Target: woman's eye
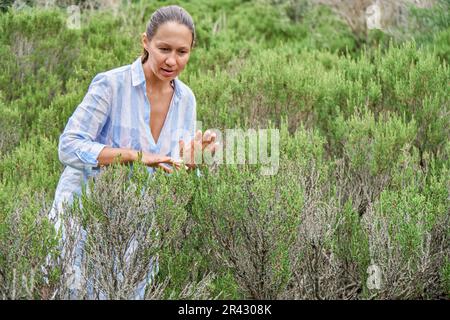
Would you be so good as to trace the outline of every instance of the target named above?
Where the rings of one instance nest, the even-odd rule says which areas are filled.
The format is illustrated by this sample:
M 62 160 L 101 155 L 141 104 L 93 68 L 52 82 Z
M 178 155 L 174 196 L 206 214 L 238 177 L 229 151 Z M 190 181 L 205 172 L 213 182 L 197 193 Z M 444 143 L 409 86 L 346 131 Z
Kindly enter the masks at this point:
M 169 49 L 167 48 L 160 48 L 160 50 L 165 51 L 169 51 Z

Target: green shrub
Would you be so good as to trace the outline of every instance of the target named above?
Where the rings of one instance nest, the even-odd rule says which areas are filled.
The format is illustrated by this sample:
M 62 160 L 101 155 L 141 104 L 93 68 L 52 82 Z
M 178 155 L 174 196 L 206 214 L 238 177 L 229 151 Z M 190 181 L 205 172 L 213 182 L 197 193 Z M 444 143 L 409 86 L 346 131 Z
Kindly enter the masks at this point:
M 449 212 L 447 183 L 448 171 L 442 176 L 432 174 L 430 182 L 426 182 L 419 170 L 412 181 L 401 190 L 397 191 L 383 191 L 373 213 L 367 215 L 367 226 L 369 230 L 369 237 L 371 261 L 381 268 L 383 285 L 380 291 L 374 293 L 380 298 L 391 299 L 426 298 L 437 297 L 445 295 L 445 273 L 441 273 L 445 266 L 445 261 L 448 256 L 448 244 Z M 397 283 L 393 287 L 391 283 Z
M 52 225 L 47 218 L 48 210 L 44 196 L 33 194 L 26 197 L 4 217 L 0 211 L 0 295 L 2 299 L 51 299 L 51 287 L 57 280 L 59 271 L 46 268 L 47 257 L 56 253 L 57 243 L 57 238 Z
M 149 176 L 145 166 L 137 164 L 129 167 L 125 165 L 114 165 L 104 170 L 91 180 L 81 196 L 70 207 L 66 207 L 63 218 L 67 231 L 73 223 L 82 225 L 87 234 L 82 266 L 84 272 L 83 276 L 93 284 L 94 296 L 102 292 L 106 298 L 131 298 L 138 283 L 144 279 L 149 270 L 151 258 L 158 258 L 160 271 L 147 290 L 146 298 L 189 298 L 196 298 L 200 291 L 195 289 L 197 283 L 206 285 L 206 295 L 208 291 L 208 275 L 203 273 L 199 279 L 186 278 L 186 274 L 195 275 L 195 270 L 185 265 L 183 270 L 176 270 L 180 266 L 179 257 L 189 258 L 184 249 L 190 240 L 185 228 L 189 226 L 189 203 L 194 191 L 194 181 L 188 173 L 182 171 L 167 175 L 160 170 L 153 176 Z M 75 236 L 69 236 L 63 244 L 70 252 L 75 246 L 77 232 L 74 228 Z M 67 296 L 67 291 L 62 280 L 61 297 Z M 90 297 L 85 290 L 80 293 L 80 297 Z
M 61 165 L 58 160 L 57 149 L 57 141 L 36 137 L 25 143 L 21 143 L 15 150 L 3 157 L 0 163 L 0 180 L 1 184 L 0 203 L 0 208 L 6 212 L 19 205 L 22 200 L 31 195 L 37 192 L 44 193 L 46 200 L 49 201 L 53 198 L 54 194 L 61 170 Z
M 3 102 L 0 95 L 0 159 L 4 156 L 16 146 L 20 140 L 21 134 L 19 125 L 20 123 L 20 114 L 17 109 L 13 109 L 6 106 Z
M 207 236 L 207 244 L 211 249 L 211 256 L 216 266 L 225 266 L 230 269 L 236 281 L 247 297 L 259 299 L 276 298 L 283 292 L 290 278 L 291 266 L 289 259 L 289 251 L 296 240 L 296 232 L 300 219 L 300 211 L 303 204 L 302 193 L 298 186 L 286 175 L 281 173 L 274 176 L 258 177 L 258 169 L 245 166 L 228 166 L 220 168 L 216 174 L 207 172 L 199 182 L 200 191 L 194 199 L 194 213 L 198 224 L 202 226 L 202 233 Z

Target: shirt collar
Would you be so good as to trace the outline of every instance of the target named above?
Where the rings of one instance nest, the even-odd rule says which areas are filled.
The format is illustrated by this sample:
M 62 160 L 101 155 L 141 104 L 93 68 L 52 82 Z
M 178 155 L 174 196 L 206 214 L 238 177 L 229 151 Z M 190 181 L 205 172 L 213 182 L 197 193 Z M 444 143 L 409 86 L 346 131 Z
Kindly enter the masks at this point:
M 141 57 L 138 57 L 133 63 L 131 67 L 132 81 L 132 85 L 135 86 L 142 85 L 140 84 L 145 83 L 145 76 L 144 71 L 142 66 Z M 177 76 L 174 80 L 175 94 L 179 99 L 181 96 L 181 90 L 180 92 L 181 87 L 179 81 Z
M 131 67 L 132 77 L 132 84 L 133 86 L 137 86 L 144 82 L 145 82 L 145 77 L 142 65 L 141 58 L 142 57 L 138 57 L 133 63 Z

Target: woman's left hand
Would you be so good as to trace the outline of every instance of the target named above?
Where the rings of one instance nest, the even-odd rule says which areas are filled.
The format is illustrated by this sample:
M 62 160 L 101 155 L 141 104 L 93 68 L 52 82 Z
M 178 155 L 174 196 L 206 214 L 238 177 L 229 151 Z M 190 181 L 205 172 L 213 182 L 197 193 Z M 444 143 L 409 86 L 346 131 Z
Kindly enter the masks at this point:
M 179 141 L 180 153 L 180 157 L 186 166 L 191 169 L 196 167 L 199 164 L 203 163 L 204 155 L 205 152 L 211 153 L 212 158 L 217 150 L 219 144 L 215 142 L 216 138 L 216 134 L 207 129 L 203 135 L 201 131 L 202 130 L 198 130 L 195 135 L 194 139 L 190 141 L 191 142 L 186 144 L 181 140 Z

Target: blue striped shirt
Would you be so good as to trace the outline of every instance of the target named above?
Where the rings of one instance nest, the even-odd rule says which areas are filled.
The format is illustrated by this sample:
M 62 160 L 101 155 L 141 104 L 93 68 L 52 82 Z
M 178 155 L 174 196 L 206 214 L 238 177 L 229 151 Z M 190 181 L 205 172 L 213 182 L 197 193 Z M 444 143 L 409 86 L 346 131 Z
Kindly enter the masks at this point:
M 91 176 L 95 176 L 99 171 L 97 157 L 105 146 L 121 148 L 128 148 L 166 155 L 179 159 L 179 146 L 178 141 L 182 140 L 186 143 L 193 139 L 196 127 L 196 99 L 190 88 L 177 78 L 174 81 L 174 92 L 166 118 L 156 144 L 150 130 L 150 111 L 151 107 L 147 94 L 145 77 L 140 56 L 133 64 L 121 67 L 96 75 L 90 85 L 87 93 L 70 118 L 59 140 L 58 154 L 60 160 L 65 166 L 57 187 L 50 217 L 54 219 L 56 214 L 55 210 L 62 211 L 62 205 L 64 201 L 72 202 L 73 196 L 81 194 L 82 186 Z M 153 172 L 154 168 L 148 167 L 149 174 Z

